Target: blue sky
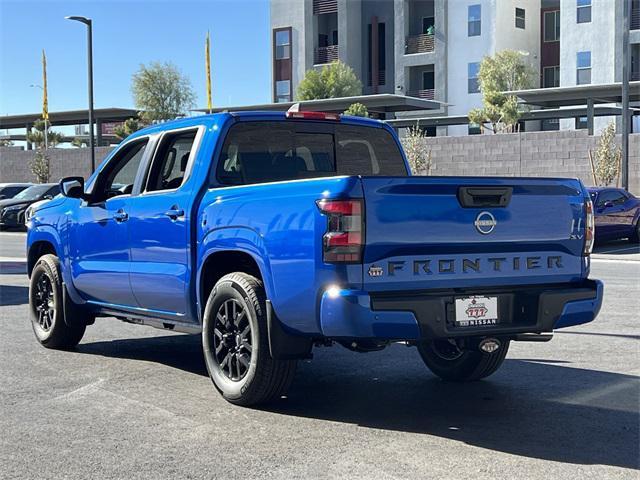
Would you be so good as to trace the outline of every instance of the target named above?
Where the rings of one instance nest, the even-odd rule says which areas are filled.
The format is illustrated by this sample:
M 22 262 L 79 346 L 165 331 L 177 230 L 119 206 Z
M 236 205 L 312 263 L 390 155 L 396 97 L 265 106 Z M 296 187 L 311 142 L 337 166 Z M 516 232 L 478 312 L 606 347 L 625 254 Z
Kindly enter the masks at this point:
M 41 83 L 41 49 L 46 49 L 48 69 L 49 111 L 81 109 L 87 107 L 86 28 L 82 24 L 63 19 L 67 15 L 81 15 L 94 19 L 94 102 L 96 108 L 134 106 L 130 88 L 132 74 L 143 64 L 153 61 L 171 61 L 189 77 L 197 94 L 197 106 L 206 107 L 204 63 L 204 43 L 207 30 L 211 33 L 213 101 L 215 105 L 235 105 L 270 102 L 269 0 L 180 0 L 20 1 L 0 0 L 0 115 L 37 112 L 41 110 L 41 91 L 28 85 Z

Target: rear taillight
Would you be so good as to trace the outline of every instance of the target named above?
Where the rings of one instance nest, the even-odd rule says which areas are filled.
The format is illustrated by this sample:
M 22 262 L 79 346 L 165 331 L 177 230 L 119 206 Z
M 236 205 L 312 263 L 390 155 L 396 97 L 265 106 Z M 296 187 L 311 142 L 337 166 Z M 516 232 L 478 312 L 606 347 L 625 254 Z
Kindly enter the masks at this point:
M 327 230 L 323 237 L 323 260 L 328 263 L 347 263 L 362 262 L 362 250 L 364 242 L 364 229 L 361 200 L 330 200 L 324 199 L 317 201 L 318 207 L 323 214 L 327 216 Z
M 584 256 L 589 256 L 591 253 L 593 248 L 595 236 L 595 221 L 594 217 L 593 204 L 590 199 L 585 199 L 585 211 L 586 215 L 585 224 L 585 241 L 583 253 Z
M 330 113 L 311 111 L 290 111 L 292 110 L 286 112 L 286 118 L 293 119 L 323 120 L 336 121 L 340 121 L 340 114 Z

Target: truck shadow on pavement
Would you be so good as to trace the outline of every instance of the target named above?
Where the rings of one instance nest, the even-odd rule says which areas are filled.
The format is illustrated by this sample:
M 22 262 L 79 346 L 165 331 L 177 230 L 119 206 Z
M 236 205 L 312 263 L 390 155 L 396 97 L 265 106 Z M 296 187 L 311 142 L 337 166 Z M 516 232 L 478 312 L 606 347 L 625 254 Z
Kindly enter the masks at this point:
M 11 306 L 27 304 L 28 300 L 29 288 L 24 286 L 0 285 L 0 306 Z
M 640 417 L 638 411 L 640 388 L 638 377 L 595 370 L 573 368 L 556 361 L 507 359 L 502 369 L 489 379 L 480 382 L 461 384 L 443 382 L 429 373 L 415 350 L 398 345 L 381 352 L 359 355 L 339 348 L 315 349 L 315 360 L 301 362 L 293 385 L 287 397 L 264 409 L 270 413 L 353 424 L 368 428 L 432 435 L 459 441 L 482 448 L 538 459 L 587 465 L 600 464 L 639 469 L 638 449 Z M 78 345 L 78 352 L 113 357 L 153 361 L 200 375 L 207 375 L 202 356 L 199 336 L 175 335 L 85 344 Z M 430 455 L 417 449 L 415 455 Z M 218 395 L 212 387 L 211 394 Z

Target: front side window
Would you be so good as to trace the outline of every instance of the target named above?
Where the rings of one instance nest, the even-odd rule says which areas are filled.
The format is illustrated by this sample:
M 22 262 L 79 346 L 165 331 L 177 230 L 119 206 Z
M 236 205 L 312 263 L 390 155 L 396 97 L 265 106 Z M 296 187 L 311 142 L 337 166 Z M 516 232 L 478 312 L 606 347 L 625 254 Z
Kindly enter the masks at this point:
M 92 193 L 93 201 L 98 202 L 104 201 L 112 197 L 131 193 L 134 185 L 137 174 L 147 146 L 148 139 L 144 139 L 131 142 L 123 146 L 114 156 L 99 175 Z
M 192 150 L 194 146 L 197 130 L 184 131 L 184 132 L 165 134 L 155 156 L 150 170 L 147 182 L 146 191 L 172 190 L 180 187 L 185 179 Z
M 586 51 L 584 52 L 578 52 L 576 58 L 577 74 L 576 81 L 577 85 L 590 84 L 591 82 L 591 51 Z
M 559 87 L 559 76 L 560 70 L 559 66 L 553 66 L 549 67 L 543 67 L 543 87 L 548 88 Z
M 468 37 L 481 35 L 481 5 L 470 5 L 468 8 Z
M 334 128 L 315 131 L 311 122 L 243 122 L 232 127 L 225 140 L 217 171 L 218 181 L 225 185 L 242 185 L 341 175 L 407 175 L 406 168 L 399 149 L 392 136 L 385 129 L 339 125 Z M 300 125 L 305 125 L 304 131 L 298 131 Z
M 476 63 L 468 63 L 468 93 L 479 93 L 480 89 L 479 90 L 478 72 L 479 74 L 480 63 L 474 62 Z
M 548 11 L 544 13 L 543 22 L 544 20 L 544 42 L 554 42 L 560 40 L 560 10 L 555 10 L 553 11 Z
M 525 29 L 525 9 L 519 8 L 515 8 L 515 26 L 516 28 Z
M 291 33 L 289 29 L 282 30 L 275 30 L 275 56 L 276 60 L 289 59 L 291 56 L 291 41 L 290 37 Z
M 607 204 L 614 206 L 620 206 L 625 204 L 627 200 L 626 195 L 619 191 L 615 190 L 611 190 L 600 193 L 596 207 L 603 208 Z
M 577 0 L 577 23 L 587 23 L 591 22 L 591 0 Z

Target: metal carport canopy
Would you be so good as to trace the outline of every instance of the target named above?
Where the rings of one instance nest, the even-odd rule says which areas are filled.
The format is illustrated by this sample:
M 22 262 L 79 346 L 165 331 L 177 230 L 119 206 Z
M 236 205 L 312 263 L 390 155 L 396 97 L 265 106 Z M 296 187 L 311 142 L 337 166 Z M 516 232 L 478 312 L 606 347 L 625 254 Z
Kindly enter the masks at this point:
M 622 103 L 622 87 L 620 82 L 608 84 L 595 84 L 572 86 L 545 88 L 540 88 L 525 90 L 520 90 L 504 92 L 505 94 L 517 96 L 523 103 L 545 107 L 559 107 L 585 105 L 590 101 L 594 103 Z M 640 101 L 640 81 L 635 81 L 629 83 L 630 102 Z

